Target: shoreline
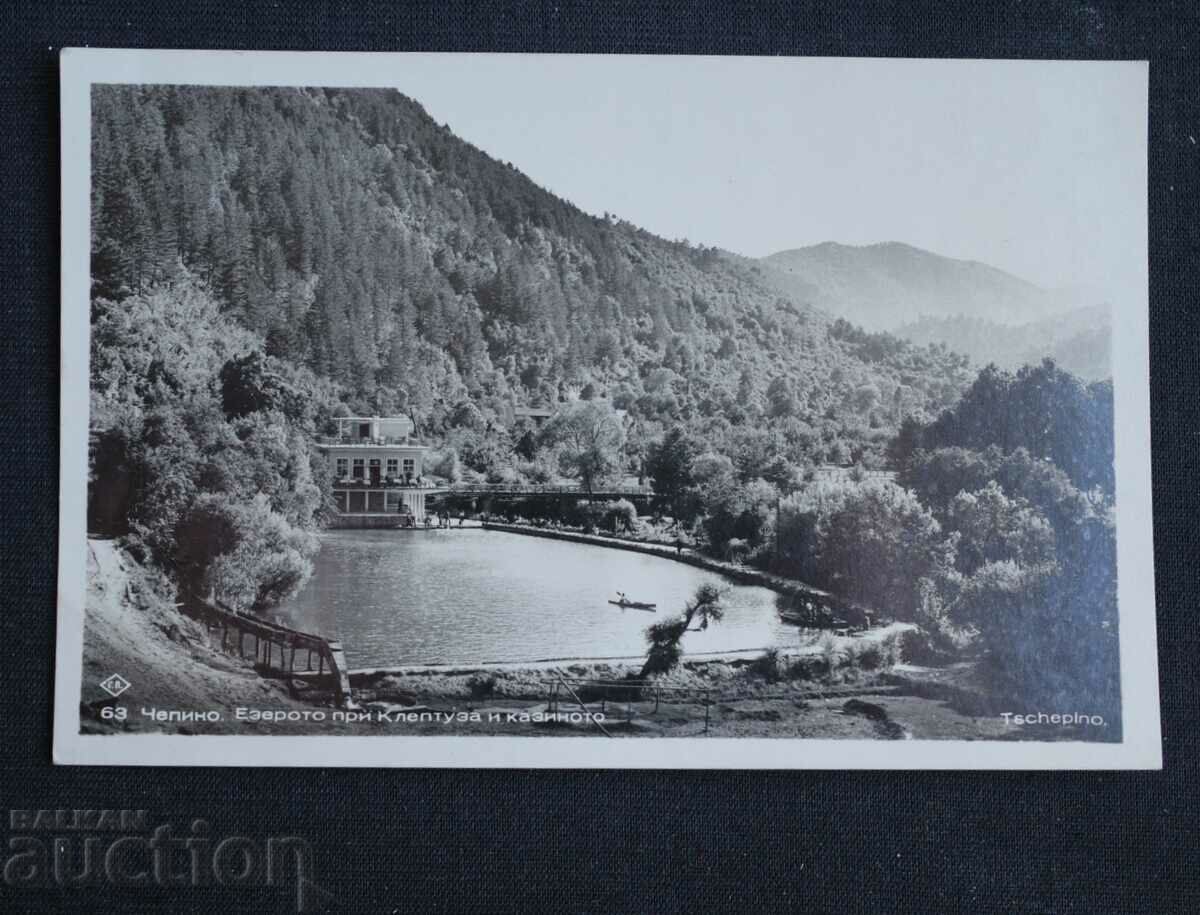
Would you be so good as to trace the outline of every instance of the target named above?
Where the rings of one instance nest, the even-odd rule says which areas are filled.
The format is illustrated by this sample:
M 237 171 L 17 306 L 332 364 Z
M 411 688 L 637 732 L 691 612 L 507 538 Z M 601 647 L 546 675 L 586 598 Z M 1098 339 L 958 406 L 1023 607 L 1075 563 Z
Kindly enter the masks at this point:
M 473 674 L 494 671 L 551 670 L 572 666 L 637 667 L 645 661 L 645 655 L 624 655 L 620 656 L 575 656 L 518 661 L 494 660 L 451 663 L 435 663 L 372 667 L 350 669 L 347 675 L 352 679 L 372 679 L 386 676 L 443 675 Z M 695 666 L 711 664 L 743 664 L 754 661 L 768 651 L 775 651 L 782 660 L 820 654 L 824 651 L 819 644 L 792 646 L 775 645 L 686 653 L 681 660 L 681 665 Z M 850 643 L 881 641 L 893 636 L 900 638 L 917 628 L 913 624 L 894 623 L 852 635 L 833 637 L 840 648 Z
M 533 659 L 525 661 L 501 660 L 488 660 L 453 663 L 440 662 L 350 669 L 350 677 L 366 678 L 392 675 L 477 673 L 495 670 L 553 669 L 570 665 L 637 665 L 645 660 L 644 655 L 623 655 L 619 656 L 575 656 Z M 730 649 L 688 654 L 686 658 L 706 662 L 735 661 L 756 656 L 776 646 L 764 646 L 755 648 Z
M 856 605 L 794 579 L 716 559 L 688 549 L 679 554 L 673 546 L 609 536 L 543 528 L 502 522 L 470 520 L 463 527 L 429 528 L 444 531 L 462 529 L 495 531 L 639 553 L 677 562 L 717 574 L 738 584 L 762 587 L 786 596 L 807 598 L 837 611 L 846 609 L 863 613 Z M 545 657 L 525 660 L 489 659 L 450 662 L 440 661 L 350 668 L 347 672 L 352 681 L 369 681 L 389 676 L 452 675 L 561 669 L 566 666 L 624 668 L 641 666 L 645 655 L 618 655 Z M 772 650 L 784 657 L 796 657 L 816 652 L 815 646 L 770 644 L 688 653 L 685 664 L 745 664 Z M 878 639 L 894 633 L 903 638 L 903 632 L 914 627 L 893 623 L 849 634 L 838 634 L 833 630 L 826 630 L 840 641 L 853 639 Z M 818 628 L 784 617 L 798 632 Z M 326 531 L 344 532 L 346 528 L 331 528 Z M 347 652 L 352 658 L 353 646 L 347 646 Z
M 350 723 L 312 723 L 311 711 L 333 709 L 332 698 L 319 690 L 296 696 L 281 679 L 264 677 L 255 663 L 222 650 L 206 627 L 184 615 L 155 588 L 155 576 L 113 542 L 90 540 L 79 732 L 98 735 L 180 734 L 583 737 L 599 733 L 590 721 L 545 720 L 550 684 L 556 679 L 611 681 L 591 688 L 588 711 L 605 713 L 611 736 L 816 739 L 1020 739 L 1034 736 L 1032 730 L 1010 725 L 979 704 L 971 670 L 905 668 L 896 638 L 903 623 L 852 636 L 837 636 L 830 645 L 798 645 L 771 655 L 755 648 L 685 656 L 674 670 L 659 678 L 653 697 L 621 692 L 621 681 L 643 658 L 559 660 L 506 664 L 450 665 L 350 671 L 357 703 L 373 716 Z M 159 712 L 214 715 L 213 719 L 166 724 L 135 713 L 147 705 Z M 97 684 L 117 669 L 133 684 L 118 701 Z M 128 705 L 129 718 L 106 720 L 103 709 Z M 1034 739 L 1079 740 L 1078 734 L 1057 731 Z M 261 720 L 247 720 L 237 713 L 246 709 L 264 712 Z M 866 665 L 863 649 L 881 643 Z M 575 710 L 564 698 L 563 711 Z
M 803 597 L 818 601 L 835 610 L 847 609 L 861 614 L 866 611 L 854 603 L 800 581 L 757 569 L 709 557 L 687 548 L 679 552 L 672 546 L 601 535 L 534 527 L 535 526 L 486 521 L 480 525 L 485 530 L 492 530 L 641 553 L 680 562 L 724 576 L 740 584 L 760 586 L 788 596 Z

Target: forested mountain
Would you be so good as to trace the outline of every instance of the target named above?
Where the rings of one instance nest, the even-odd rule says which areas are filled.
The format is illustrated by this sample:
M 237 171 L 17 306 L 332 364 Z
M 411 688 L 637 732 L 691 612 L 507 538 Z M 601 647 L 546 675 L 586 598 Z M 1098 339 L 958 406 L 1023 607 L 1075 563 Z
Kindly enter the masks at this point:
M 442 436 L 456 428 L 501 433 L 508 405 L 548 405 L 577 397 L 606 397 L 649 437 L 680 421 L 720 448 L 737 430 L 768 436 L 797 462 L 877 454 L 905 415 L 931 416 L 955 401 L 968 379 L 965 360 L 941 347 L 915 347 L 890 336 L 862 332 L 770 287 L 749 263 L 712 249 L 664 240 L 610 216 L 591 216 L 537 186 L 511 164 L 498 162 L 433 121 L 416 102 L 392 90 L 99 86 L 93 90 L 93 290 L 95 299 L 114 303 L 186 277 L 205 286 L 226 313 L 265 341 L 266 353 L 334 380 L 353 410 L 409 411 L 425 435 Z
M 899 326 L 926 316 L 936 318 L 963 315 L 986 318 L 1002 324 L 1024 323 L 1089 303 L 1089 293 L 1081 290 L 1048 290 L 985 264 L 945 257 L 905 244 L 893 242 L 861 246 L 827 243 L 780 252 L 761 259 L 763 281 L 784 294 L 875 330 L 895 331 Z
M 1003 368 L 1014 369 L 1026 364 L 1035 364 L 1048 355 L 1061 367 L 1084 379 L 1100 380 L 1111 376 L 1112 333 L 1110 307 L 1099 305 L 1016 326 L 1004 325 L 983 317 L 960 315 L 943 318 L 925 316 L 896 330 L 897 335 L 922 345 L 943 343 L 955 351 L 968 355 L 979 367 L 994 363 Z
M 1007 303 L 1006 320 L 1047 306 L 1043 291 L 982 265 L 949 261 L 905 246 L 808 249 L 803 274 L 780 282 L 771 265 L 659 237 L 607 215 L 588 215 L 435 124 L 417 103 L 395 91 L 101 86 L 93 89 L 90 529 L 123 537 L 132 557 L 150 559 L 177 588 L 261 613 L 293 595 L 310 575 L 322 518 L 333 510 L 328 467 L 311 446 L 335 415 L 407 411 L 434 448 L 424 465 L 432 480 L 546 481 L 565 474 L 590 494 L 597 479 L 635 473 L 655 486 L 649 534 L 819 584 L 895 618 L 917 621 L 938 651 L 980 648 L 1003 676 L 1009 694 L 1035 696 L 1047 708 L 1115 709 L 1116 639 L 1111 383 L 1084 384 L 1049 361 L 1009 373 L 991 366 L 978 373 L 942 343 L 924 346 L 826 314 L 822 304 L 872 304 L 861 315 L 886 324 L 984 301 Z M 521 510 L 586 527 L 607 511 L 631 532 L 637 519 L 633 504 L 533 498 Z M 828 461 L 862 464 L 842 482 L 822 482 L 812 465 Z M 516 405 L 555 407 L 541 428 L 523 427 Z M 903 485 L 867 480 L 862 468 L 887 463 Z

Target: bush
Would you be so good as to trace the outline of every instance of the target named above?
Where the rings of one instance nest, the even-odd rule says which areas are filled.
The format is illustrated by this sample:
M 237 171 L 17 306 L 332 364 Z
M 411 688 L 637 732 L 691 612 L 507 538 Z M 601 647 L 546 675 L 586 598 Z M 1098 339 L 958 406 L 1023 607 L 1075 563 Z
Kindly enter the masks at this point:
M 514 468 L 503 465 L 492 465 L 487 471 L 485 475 L 485 481 L 490 484 L 514 483 L 517 479 L 517 473 Z
M 739 538 L 733 537 L 726 542 L 724 552 L 726 561 L 737 563 L 742 561 L 750 551 L 750 546 L 747 541 Z
M 705 488 L 702 494 L 705 515 L 701 523 L 711 554 L 725 558 L 732 543 L 743 556 L 774 540 L 775 507 L 779 496 L 778 489 L 759 478 L 743 485 L 731 477 L 722 476 Z
M 593 534 L 600 528 L 604 521 L 607 513 L 607 508 L 604 503 L 584 501 L 577 503 L 575 514 L 578 523 L 586 533 Z
M 546 460 L 538 459 L 518 461 L 516 468 L 518 474 L 531 484 L 544 484 L 553 482 L 555 478 L 555 473 L 553 468 Z
M 498 680 L 492 675 L 477 675 L 470 678 L 466 684 L 470 698 L 477 702 L 483 702 L 495 695 Z
M 934 667 L 943 666 L 960 658 L 970 642 L 969 634 L 961 630 L 956 630 L 943 620 L 942 622 L 923 626 L 918 629 L 907 633 L 898 648 L 900 656 L 899 660 L 916 665 Z
M 848 663 L 863 670 L 874 671 L 884 666 L 884 653 L 879 643 L 875 641 L 871 641 L 863 643 L 853 643 L 848 655 Z
M 822 657 L 798 656 L 786 668 L 787 677 L 791 680 L 811 681 L 815 682 L 829 676 L 830 669 L 826 660 Z
M 331 415 L 336 405 L 331 384 L 265 353 L 262 341 L 233 323 L 203 284 L 185 275 L 118 302 L 93 301 L 92 356 L 93 419 L 101 429 L 116 430 L 101 439 L 92 483 L 96 493 L 119 492 L 130 521 L 130 548 L 175 578 L 184 591 L 215 596 L 240 609 L 262 610 L 293 595 L 309 576 L 317 542 L 309 532 L 330 502 L 327 473 L 315 468 L 308 441 L 321 416 Z
M 451 483 L 458 482 L 461 477 L 461 469 L 457 451 L 453 447 L 441 452 L 434 452 L 429 455 L 428 467 L 430 474 Z
M 911 492 L 890 484 L 866 483 L 835 487 L 815 486 L 782 502 L 779 523 L 779 566 L 785 573 L 904 620 L 913 620 L 922 605 L 924 580 L 939 580 L 953 569 L 955 540 L 944 535 L 940 524 Z
M 886 670 L 900 661 L 900 646 L 898 638 L 893 634 L 880 639 L 865 639 L 854 642 L 849 645 L 847 663 L 867 671 Z
M 824 632 L 818 643 L 821 651 L 821 655 L 826 671 L 830 674 L 839 665 L 840 661 L 837 638 L 830 632 Z
M 249 503 L 238 503 L 218 494 L 199 497 L 180 526 L 178 536 L 180 545 L 177 558 L 181 579 L 189 588 L 202 594 L 212 593 L 218 600 L 237 610 L 261 611 L 281 603 L 299 591 L 312 572 L 311 559 L 319 549 L 316 538 L 310 533 L 294 527 L 284 518 L 271 510 L 267 498 L 261 494 Z
M 1089 707 L 1114 720 L 1120 714 L 1119 664 L 1114 541 L 1093 530 L 1095 551 L 1093 561 L 1080 564 L 1072 575 L 1047 573 L 1047 569 L 1023 567 L 1010 560 L 983 565 L 965 584 L 955 618 L 976 628 L 987 651 L 987 660 L 1003 687 L 1025 698 L 1056 707 Z
M 635 506 L 629 500 L 621 499 L 608 505 L 605 517 L 606 524 L 615 532 L 632 532 L 636 530 L 638 522 L 638 514 Z
M 754 673 L 760 676 L 768 683 L 774 683 L 782 679 L 782 668 L 780 655 L 777 648 L 769 648 L 751 663 L 750 668 Z
M 307 581 L 313 570 L 311 561 L 319 547 L 315 537 L 309 532 L 293 527 L 279 515 L 270 511 L 262 499 L 239 508 L 239 542 L 233 551 L 217 558 L 209 574 L 219 595 L 223 594 L 227 603 L 259 612 L 278 605 L 295 595 Z

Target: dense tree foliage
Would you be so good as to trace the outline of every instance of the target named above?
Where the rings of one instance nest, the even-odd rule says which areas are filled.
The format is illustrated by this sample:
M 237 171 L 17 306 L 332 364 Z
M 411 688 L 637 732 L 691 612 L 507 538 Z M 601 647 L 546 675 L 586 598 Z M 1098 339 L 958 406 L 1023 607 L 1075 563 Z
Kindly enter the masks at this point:
M 652 482 L 655 491 L 670 507 L 674 516 L 678 518 L 689 514 L 683 500 L 695 482 L 691 465 L 703 449 L 701 443 L 690 435 L 681 427 L 675 426 L 666 433 L 661 440 L 652 443 L 648 449 L 646 460 L 646 470 Z
M 812 487 L 781 503 L 779 567 L 793 575 L 872 607 L 886 616 L 907 620 L 918 619 L 930 584 L 944 580 L 954 567 L 955 539 L 946 537 L 940 523 L 912 492 L 890 484 L 852 484 Z
M 969 633 L 1013 687 L 1045 699 L 1084 699 L 1107 710 L 1117 702 L 1112 383 L 1085 384 L 1048 361 L 1010 373 L 989 366 L 971 384 L 965 359 L 939 346 L 922 347 L 830 317 L 766 287 L 751 265 L 717 250 L 664 240 L 610 216 L 589 216 L 434 123 L 417 103 L 394 91 L 98 86 L 93 91 L 92 323 L 93 525 L 122 534 L 192 591 L 213 592 L 237 607 L 263 610 L 294 592 L 308 574 L 314 530 L 328 506 L 327 470 L 309 447 L 333 414 L 405 412 L 436 447 L 426 466 L 435 478 L 542 481 L 570 475 L 588 492 L 610 477 L 650 477 L 680 536 L 715 555 L 797 575 L 896 617 Z M 719 600 L 705 592 L 651 634 L 646 674 L 671 669 L 688 626 L 720 618 Z M 583 505 L 568 510 L 585 527 L 630 530 L 638 521 L 632 505 Z M 897 483 L 813 480 L 815 464 L 897 468 Z M 514 407 L 549 406 L 557 413 L 538 431 Z
M 264 354 L 261 339 L 231 323 L 202 284 L 185 278 L 171 284 L 153 284 L 117 303 L 99 297 L 93 301 L 91 409 L 93 427 L 102 430 L 103 447 L 93 452 L 92 528 L 131 535 L 134 548 L 177 574 L 185 590 L 214 595 L 235 607 L 262 610 L 293 593 L 307 579 L 317 544 L 310 533 L 326 506 L 325 464 L 311 455 L 310 438 L 332 409 L 332 389 L 303 370 Z
M 1005 372 L 991 365 L 982 370 L 958 403 L 917 434 L 917 428 L 910 422 L 892 449 L 893 456 L 904 466 L 915 450 L 956 447 L 979 450 L 994 446 L 1006 452 L 1022 448 L 1062 469 L 1076 486 L 1087 490 L 1097 485 L 1110 495 L 1114 488 L 1113 398 L 1111 380 L 1089 384 L 1064 371 L 1048 359 L 1036 366 L 1024 366 L 1015 373 Z
M 947 512 L 951 528 L 959 534 L 958 549 L 958 569 L 970 576 L 989 563 L 1012 561 L 1024 567 L 1049 568 L 1055 563 L 1055 535 L 1049 523 L 1042 514 L 1022 497 L 1008 497 L 996 481 L 992 481 L 976 492 L 961 491 L 952 501 Z
M 753 558 L 770 538 L 773 499 L 792 488 L 804 467 L 826 460 L 878 462 L 895 425 L 910 414 L 924 420 L 953 403 L 965 382 L 964 361 L 940 348 L 917 348 L 883 335 L 869 337 L 764 288 L 746 263 L 716 251 L 661 239 L 614 218 L 587 215 L 435 124 L 415 102 L 393 91 L 100 86 L 93 91 L 93 280 L 95 476 L 93 519 L 116 531 L 127 521 L 139 542 L 190 587 L 222 590 L 233 603 L 261 608 L 303 580 L 307 544 L 275 526 L 264 510 L 301 532 L 311 527 L 328 495 L 319 462 L 310 466 L 305 443 L 329 413 L 404 412 L 439 446 L 428 465 L 434 477 L 542 482 L 569 475 L 590 491 L 599 480 L 648 472 L 667 495 L 666 508 L 689 524 L 706 513 L 702 538 L 712 551 Z M 519 403 L 559 407 L 559 414 L 540 434 L 512 416 Z
M 1041 701 L 1093 707 L 1115 720 L 1120 707 L 1116 547 L 1113 502 L 1112 383 L 1086 385 L 1048 361 L 1011 374 L 985 368 L 959 404 L 927 427 L 911 421 L 902 428 L 891 450 L 901 461 L 897 484 L 910 488 L 955 541 L 955 569 L 927 594 L 925 624 L 957 627 L 977 633 L 995 672 L 1009 688 Z
M 1101 380 L 1111 377 L 1112 329 L 1109 305 L 1100 305 L 1052 315 L 1030 323 L 1015 325 L 1001 323 L 976 315 L 963 314 L 947 317 L 926 316 L 895 330 L 898 335 L 916 342 L 943 342 L 955 351 L 970 356 L 979 367 L 992 363 L 1014 371 L 1024 364 L 1036 364 L 1049 354 L 1060 367 L 1086 380 Z
M 625 458 L 635 463 L 643 445 L 679 423 L 723 453 L 733 429 L 769 429 L 771 456 L 789 462 L 880 458 L 884 445 L 904 415 L 928 418 L 953 403 L 965 382 L 964 360 L 938 347 L 915 347 L 888 335 L 863 336 L 765 287 L 746 263 L 713 250 L 661 239 L 609 216 L 589 216 L 434 123 L 417 103 L 394 91 L 101 86 L 93 90 L 93 282 L 96 296 L 118 302 L 186 270 L 205 281 L 224 312 L 265 340 L 264 352 L 336 381 L 353 412 L 406 411 L 425 435 L 461 435 L 460 458 L 487 476 L 514 472 L 509 406 L 604 398 L 629 414 L 633 433 Z M 484 454 L 468 461 L 466 449 L 504 451 L 504 468 Z
M 558 448 L 561 471 L 567 476 L 578 479 L 583 491 L 591 495 L 597 484 L 609 479 L 620 467 L 620 450 L 624 442 L 624 433 L 618 417 L 609 405 L 589 401 L 580 401 L 554 415 L 543 431 L 545 441 Z

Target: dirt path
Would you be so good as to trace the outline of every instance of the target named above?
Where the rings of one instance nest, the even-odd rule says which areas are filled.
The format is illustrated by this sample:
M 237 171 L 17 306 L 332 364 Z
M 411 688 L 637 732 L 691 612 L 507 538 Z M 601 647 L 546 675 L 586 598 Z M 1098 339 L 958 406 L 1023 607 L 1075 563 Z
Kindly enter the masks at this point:
M 81 730 L 86 733 L 131 732 L 282 733 L 287 729 L 279 724 L 236 720 L 237 707 L 306 710 L 314 706 L 291 697 L 283 683 L 258 676 L 250 662 L 211 648 L 208 632 L 201 625 L 184 617 L 151 588 L 149 575 L 110 541 L 89 540 L 87 608 L 85 620 L 81 712 Z M 220 722 L 165 726 L 142 715 L 142 708 L 221 713 Z M 114 701 L 98 684 L 112 674 L 119 674 L 132 685 Z M 127 716 L 124 722 L 99 717 L 104 704 L 123 707 Z

